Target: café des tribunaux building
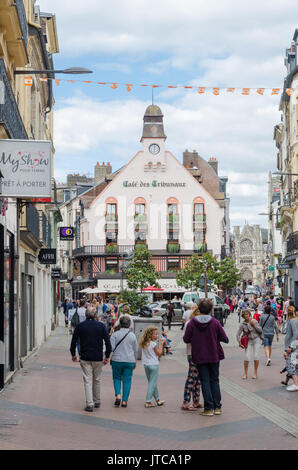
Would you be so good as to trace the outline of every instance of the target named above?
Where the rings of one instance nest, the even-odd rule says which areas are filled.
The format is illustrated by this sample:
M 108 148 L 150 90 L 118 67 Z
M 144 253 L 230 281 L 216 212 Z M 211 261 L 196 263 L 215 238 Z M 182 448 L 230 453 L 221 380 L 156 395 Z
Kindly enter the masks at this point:
M 132 253 L 138 245 L 145 245 L 152 254 L 152 262 L 161 274 L 161 292 L 182 295 L 183 289 L 178 288 L 175 279 L 176 271 L 184 267 L 187 259 L 195 253 L 210 251 L 220 258 L 228 242 L 226 238 L 228 213 L 225 195 L 220 190 L 220 179 L 214 169 L 197 154 L 188 153 L 185 158 L 184 166 L 166 147 L 166 140 L 161 109 L 155 105 L 150 105 L 145 112 L 141 143 L 142 147 L 124 167 L 116 173 L 111 182 L 87 205 L 81 200 L 80 236 L 81 246 L 73 250 L 74 264 L 74 272 L 85 278 L 104 295 L 118 294 L 126 284 L 122 269 L 126 253 Z M 207 171 L 200 172 L 192 160 L 192 156 L 200 160 Z M 209 193 L 204 184 L 204 178 L 208 187 L 216 186 L 213 194 Z M 201 179 L 196 176 L 201 173 Z M 76 298 L 79 292 L 74 292 Z

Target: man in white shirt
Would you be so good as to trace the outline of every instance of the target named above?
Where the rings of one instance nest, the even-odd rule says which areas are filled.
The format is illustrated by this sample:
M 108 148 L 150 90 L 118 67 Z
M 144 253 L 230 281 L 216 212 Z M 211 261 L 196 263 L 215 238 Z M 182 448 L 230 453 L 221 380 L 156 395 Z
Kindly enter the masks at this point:
M 187 302 L 185 306 L 185 310 L 183 314 L 182 321 L 181 331 L 182 330 L 183 330 L 187 321 L 189 321 L 191 314 L 193 310 L 194 303 L 192 302 Z

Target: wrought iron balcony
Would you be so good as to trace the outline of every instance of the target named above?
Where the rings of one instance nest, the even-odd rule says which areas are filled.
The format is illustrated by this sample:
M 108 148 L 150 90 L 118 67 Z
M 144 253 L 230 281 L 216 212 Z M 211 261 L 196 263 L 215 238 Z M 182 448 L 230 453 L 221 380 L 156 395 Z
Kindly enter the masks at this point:
M 91 245 L 87 246 L 84 246 L 73 250 L 73 257 L 77 258 L 84 257 L 96 256 L 107 255 L 107 246 L 105 245 Z M 128 252 L 134 250 L 134 245 L 129 246 L 123 245 L 116 245 L 117 248 L 115 255 L 123 255 Z
M 0 79 L 4 84 L 4 103 L 0 104 L 0 122 L 5 128 L 8 134 L 11 139 L 20 139 L 27 140 L 28 136 L 23 122 L 21 117 L 15 97 L 9 80 L 4 62 L 4 60 L 0 58 Z
M 289 235 L 288 239 L 287 240 L 287 254 L 289 255 L 298 253 L 298 231 L 296 231 Z
M 21 28 L 23 40 L 24 40 L 26 48 L 27 48 L 28 38 L 28 24 L 23 0 L 16 0 L 14 1 L 18 14 Z

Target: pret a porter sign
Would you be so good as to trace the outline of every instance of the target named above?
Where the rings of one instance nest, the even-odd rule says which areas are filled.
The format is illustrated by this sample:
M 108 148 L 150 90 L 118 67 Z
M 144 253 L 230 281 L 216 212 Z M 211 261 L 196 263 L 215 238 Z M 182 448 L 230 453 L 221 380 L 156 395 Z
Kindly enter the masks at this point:
M 51 141 L 15 140 L 8 139 L 6 140 L 0 140 L 0 169 L 3 175 L 1 182 L 2 196 L 32 199 L 33 198 L 51 198 Z

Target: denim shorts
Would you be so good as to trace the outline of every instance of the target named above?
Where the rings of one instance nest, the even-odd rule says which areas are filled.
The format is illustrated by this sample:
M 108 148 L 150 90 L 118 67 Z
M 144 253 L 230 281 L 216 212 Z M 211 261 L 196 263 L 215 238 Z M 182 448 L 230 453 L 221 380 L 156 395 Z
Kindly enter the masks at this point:
M 271 347 L 272 345 L 273 340 L 274 336 L 275 335 L 269 334 L 264 334 L 264 347 Z

